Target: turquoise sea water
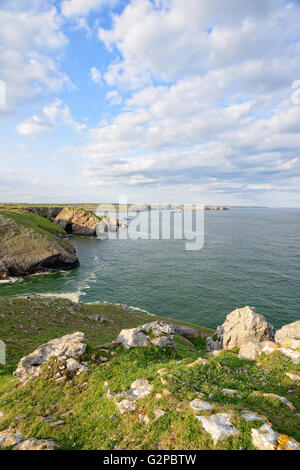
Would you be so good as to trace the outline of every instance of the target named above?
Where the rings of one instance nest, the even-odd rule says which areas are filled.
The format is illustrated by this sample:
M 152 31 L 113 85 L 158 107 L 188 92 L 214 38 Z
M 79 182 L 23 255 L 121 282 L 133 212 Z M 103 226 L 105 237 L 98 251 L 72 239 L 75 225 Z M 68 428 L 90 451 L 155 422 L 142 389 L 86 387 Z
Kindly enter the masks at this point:
M 283 325 L 300 319 L 300 209 L 234 209 L 227 212 L 205 212 L 205 247 L 199 251 L 184 251 L 185 240 L 104 240 L 82 237 L 71 237 L 82 266 L 76 269 L 29 277 L 17 284 L 0 284 L 0 296 L 8 296 L 41 293 L 72 293 L 84 302 L 105 301 L 111 303 L 122 303 L 144 309 L 152 313 L 183 320 L 213 328 L 224 321 L 226 315 L 235 308 L 247 305 L 253 306 L 278 328 Z

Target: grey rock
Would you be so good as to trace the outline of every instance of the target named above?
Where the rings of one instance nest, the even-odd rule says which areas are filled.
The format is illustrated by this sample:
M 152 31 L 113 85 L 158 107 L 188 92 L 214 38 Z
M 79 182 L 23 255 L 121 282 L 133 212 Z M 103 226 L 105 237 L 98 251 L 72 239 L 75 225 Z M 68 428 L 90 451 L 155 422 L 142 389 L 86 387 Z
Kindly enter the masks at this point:
M 208 346 L 212 352 L 213 349 L 222 350 L 228 350 L 236 348 L 240 348 L 247 343 L 259 344 L 265 341 L 272 341 L 274 337 L 273 326 L 261 315 L 257 313 L 255 308 L 247 306 L 243 308 L 235 310 L 228 315 L 227 316 L 225 321 L 221 327 L 218 327 L 217 332 L 218 339 L 215 345 L 211 342 Z
M 57 339 L 52 340 L 36 349 L 34 352 L 29 355 L 22 358 L 19 363 L 14 375 L 22 381 L 39 372 L 39 366 L 49 360 L 50 358 L 64 355 L 69 358 L 73 358 L 84 354 L 86 347 L 84 333 L 76 332 L 77 333 L 66 335 Z
M 199 399 L 194 399 L 194 400 L 190 402 L 190 406 L 193 410 L 197 412 L 197 411 L 212 410 L 213 408 L 213 406 L 207 402 L 204 401 Z
M 125 349 L 127 349 L 139 347 L 143 347 L 148 345 L 148 340 L 147 336 L 143 333 L 143 329 L 141 328 L 135 328 L 133 329 L 125 329 L 121 331 L 119 335 L 115 341 L 117 343 L 122 343 Z
M 39 450 L 56 450 L 58 446 L 57 445 L 53 440 L 41 440 L 33 438 L 31 438 L 23 441 L 22 441 L 13 447 L 13 450 L 28 450 L 32 451 Z
M 207 417 L 201 416 L 195 416 L 202 424 L 204 428 L 211 436 L 215 444 L 231 436 L 239 434 L 239 432 L 231 422 L 231 413 L 221 413 Z
M 275 337 L 275 341 L 282 347 L 294 350 L 300 349 L 300 321 L 296 321 L 296 322 L 283 326 L 281 329 L 276 332 Z
M 13 446 L 24 440 L 22 434 L 18 432 L 15 428 L 11 428 L 0 432 L 0 448 Z

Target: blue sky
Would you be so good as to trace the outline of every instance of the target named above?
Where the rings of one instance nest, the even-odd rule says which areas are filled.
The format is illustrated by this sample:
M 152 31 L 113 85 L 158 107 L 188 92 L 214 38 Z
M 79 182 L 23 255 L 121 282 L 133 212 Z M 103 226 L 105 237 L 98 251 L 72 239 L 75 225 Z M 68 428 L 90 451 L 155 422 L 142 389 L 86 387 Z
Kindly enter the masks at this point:
M 10 202 L 112 202 L 125 195 L 130 202 L 154 202 L 244 205 L 300 206 L 300 1 L 271 0 L 244 2 L 237 0 L 31 0 L 2 1 L 0 5 L 0 82 L 6 86 L 6 100 L 0 100 L 1 145 L 0 152 L 0 200 Z

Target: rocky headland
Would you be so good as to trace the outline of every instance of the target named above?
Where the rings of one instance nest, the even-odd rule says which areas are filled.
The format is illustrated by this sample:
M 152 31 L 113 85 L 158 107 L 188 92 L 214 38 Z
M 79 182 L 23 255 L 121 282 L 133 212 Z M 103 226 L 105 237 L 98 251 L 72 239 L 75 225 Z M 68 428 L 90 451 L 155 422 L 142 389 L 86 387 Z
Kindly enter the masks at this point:
M 50 268 L 77 267 L 79 263 L 75 249 L 68 238 L 68 234 L 94 236 L 118 230 L 119 224 L 117 219 L 106 217 L 98 217 L 94 213 L 81 208 L 61 207 L 30 207 L 25 209 L 17 209 L 0 212 L 0 280 L 8 280 L 12 277 L 17 277 L 42 272 Z
M 0 279 L 5 280 L 15 276 L 22 276 L 42 272 L 47 268 L 75 267 L 79 265 L 79 261 L 76 255 L 75 249 L 68 240 L 66 233 L 55 225 L 41 217 L 36 215 L 30 215 L 19 213 L 10 213 L 0 213 Z

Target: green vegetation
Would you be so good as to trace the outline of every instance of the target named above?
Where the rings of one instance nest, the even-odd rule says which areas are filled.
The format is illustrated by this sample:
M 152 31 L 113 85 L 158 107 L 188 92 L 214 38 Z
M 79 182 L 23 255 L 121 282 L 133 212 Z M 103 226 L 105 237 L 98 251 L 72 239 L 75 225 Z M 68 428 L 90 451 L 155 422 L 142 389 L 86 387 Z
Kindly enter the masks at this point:
M 300 439 L 300 419 L 295 413 L 276 399 L 262 397 L 264 393 L 274 393 L 288 398 L 299 411 L 300 405 L 299 387 L 285 375 L 286 371 L 299 371 L 300 367 L 277 353 L 262 359 L 259 365 L 252 361 L 239 360 L 235 352 L 228 352 L 210 358 L 207 365 L 187 366 L 205 353 L 203 338 L 188 340 L 176 335 L 177 348 L 161 350 L 153 346 L 125 351 L 121 345 L 115 354 L 100 352 L 99 345 L 110 341 L 116 337 L 121 329 L 135 327 L 156 319 L 144 314 L 127 312 L 116 306 L 93 304 L 75 304 L 63 299 L 17 299 L 0 299 L 0 336 L 7 344 L 7 366 L 0 366 L 0 410 L 5 414 L 0 424 L 0 431 L 15 426 L 27 437 L 53 438 L 63 449 L 156 449 L 158 445 L 167 449 L 254 449 L 249 436 L 252 428 L 261 426 L 260 422 L 247 422 L 242 419 L 240 411 L 246 408 L 264 415 L 272 422 L 275 431 Z M 61 383 L 46 376 L 49 372 L 48 365 L 44 366 L 44 376 L 23 386 L 16 386 L 17 380 L 11 375 L 19 359 L 46 341 L 76 331 L 84 331 L 88 344 L 85 359 L 90 361 L 87 372 Z M 232 422 L 241 434 L 223 441 L 215 447 L 210 437 L 200 425 L 188 403 L 199 395 L 214 405 L 213 411 L 200 412 L 203 416 L 219 412 L 231 412 Z M 153 386 L 151 394 L 137 402 L 136 411 L 121 415 L 114 401 L 106 397 L 107 389 L 117 392 L 128 390 L 132 382 L 142 378 L 148 379 Z M 167 413 L 161 418 L 154 420 L 154 411 L 157 407 Z M 225 395 L 223 388 L 238 389 L 238 395 Z M 106 364 L 98 361 L 99 353 L 110 358 Z M 163 384 L 158 371 L 163 368 L 167 369 Z M 171 393 L 159 399 L 156 395 L 165 389 Z M 147 415 L 150 420 L 148 425 L 140 420 Z M 201 333 L 212 333 L 208 330 L 197 327 Z M 51 426 L 56 420 L 63 423 Z
M 45 218 L 26 211 L 22 212 L 16 212 L 2 211 L 2 214 L 10 218 L 16 222 L 28 228 L 36 231 L 44 235 L 50 236 L 49 234 L 57 236 L 62 234 L 66 235 L 66 233 L 62 228 Z

